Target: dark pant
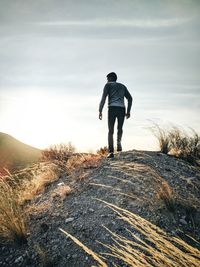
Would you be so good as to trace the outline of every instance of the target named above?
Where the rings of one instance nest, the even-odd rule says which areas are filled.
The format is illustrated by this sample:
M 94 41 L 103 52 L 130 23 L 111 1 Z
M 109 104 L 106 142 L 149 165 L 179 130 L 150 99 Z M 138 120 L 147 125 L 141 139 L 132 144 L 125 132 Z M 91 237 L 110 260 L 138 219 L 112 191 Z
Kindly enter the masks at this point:
M 117 143 L 120 144 L 121 142 L 122 135 L 123 131 L 122 129 L 124 121 L 125 115 L 125 108 L 121 107 L 111 106 L 108 110 L 108 130 L 109 128 L 108 137 L 108 149 L 110 153 L 114 152 L 113 140 L 114 128 L 116 117 L 118 122 L 117 127 Z

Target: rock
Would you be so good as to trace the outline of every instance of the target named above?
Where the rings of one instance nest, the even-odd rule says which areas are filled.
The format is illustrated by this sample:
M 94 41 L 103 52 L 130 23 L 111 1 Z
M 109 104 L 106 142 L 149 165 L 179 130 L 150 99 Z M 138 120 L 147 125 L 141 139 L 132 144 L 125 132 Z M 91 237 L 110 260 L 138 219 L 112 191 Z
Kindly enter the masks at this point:
M 179 222 L 185 225 L 187 225 L 187 223 L 185 219 L 182 218 L 178 221 L 181 221 Z
M 59 186 L 64 185 L 64 182 L 61 182 L 57 184 Z
M 49 228 L 49 226 L 45 223 L 41 223 L 40 228 L 41 226 L 41 230 L 44 234 Z
M 65 220 L 65 223 L 68 223 L 73 221 L 75 219 L 72 217 L 68 218 Z
M 19 263 L 23 261 L 23 257 L 22 256 L 18 257 L 15 261 L 15 263 Z
M 90 208 L 87 210 L 92 213 L 94 212 L 94 209 Z

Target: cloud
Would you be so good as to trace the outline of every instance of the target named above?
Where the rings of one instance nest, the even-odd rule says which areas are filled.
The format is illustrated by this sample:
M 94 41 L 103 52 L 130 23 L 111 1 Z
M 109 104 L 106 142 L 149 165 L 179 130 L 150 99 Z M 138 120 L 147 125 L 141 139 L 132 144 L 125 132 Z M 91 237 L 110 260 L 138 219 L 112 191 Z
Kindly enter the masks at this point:
M 111 19 L 107 20 L 107 19 L 80 20 L 71 20 L 55 21 L 37 22 L 33 23 L 34 25 L 45 26 L 55 26 L 59 27 L 70 26 L 81 26 L 102 27 L 127 27 L 148 28 L 170 27 L 181 25 L 190 21 L 192 19 L 190 18 L 170 18 L 168 19 L 150 19 L 152 20 L 144 19 L 133 19 L 135 20 L 129 19 L 130 20 L 122 19 Z

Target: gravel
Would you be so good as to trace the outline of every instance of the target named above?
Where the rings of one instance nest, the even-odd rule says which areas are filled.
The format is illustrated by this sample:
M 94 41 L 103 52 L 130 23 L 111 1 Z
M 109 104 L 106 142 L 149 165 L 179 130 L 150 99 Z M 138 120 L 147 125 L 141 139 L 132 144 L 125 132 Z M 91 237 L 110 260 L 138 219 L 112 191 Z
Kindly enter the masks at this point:
M 29 267 L 44 266 L 60 266 L 81 267 L 94 265 L 97 263 L 71 240 L 58 229 L 61 228 L 77 238 L 88 247 L 98 253 L 105 252 L 105 249 L 96 242 L 97 240 L 110 245 L 112 242 L 110 234 L 101 226 L 105 226 L 114 232 L 127 235 L 125 228 L 129 227 L 124 222 L 118 219 L 117 215 L 113 212 L 103 203 L 99 199 L 115 204 L 132 212 L 144 218 L 162 228 L 170 235 L 176 235 L 182 232 L 191 236 L 200 241 L 200 211 L 199 207 L 200 191 L 200 175 L 199 168 L 181 160 L 156 152 L 138 151 L 134 150 L 120 153 L 113 159 L 102 159 L 99 167 L 86 170 L 87 176 L 83 179 L 77 182 L 73 175 L 63 175 L 60 179 L 49 186 L 43 194 L 31 201 L 29 205 L 36 206 L 43 203 L 48 203 L 47 208 L 41 212 L 30 214 L 28 244 L 20 246 L 9 243 L 0 244 L 0 266 L 25 266 Z M 174 208 L 173 212 L 169 211 L 164 201 L 158 197 L 163 183 L 165 183 L 171 188 Z M 73 190 L 64 200 L 51 197 L 54 191 L 61 185 L 69 185 Z M 108 263 L 111 267 L 112 260 L 109 257 Z M 136 232 L 136 236 L 140 237 L 140 234 Z

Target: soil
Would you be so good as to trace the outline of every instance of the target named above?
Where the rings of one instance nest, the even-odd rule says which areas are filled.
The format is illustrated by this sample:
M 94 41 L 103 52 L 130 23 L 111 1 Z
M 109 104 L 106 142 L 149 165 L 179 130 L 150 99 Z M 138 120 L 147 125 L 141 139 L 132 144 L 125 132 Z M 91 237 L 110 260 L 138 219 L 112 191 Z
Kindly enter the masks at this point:
M 107 250 L 96 241 L 108 244 L 112 243 L 111 235 L 103 226 L 116 233 L 126 236 L 128 226 L 110 209 L 101 200 L 111 203 L 135 213 L 163 229 L 170 235 L 177 235 L 198 248 L 198 244 L 194 242 L 185 235 L 190 235 L 200 242 L 200 172 L 198 168 L 184 161 L 158 152 L 140 151 L 133 150 L 117 154 L 114 159 L 102 159 L 98 167 L 85 169 L 83 173 L 64 174 L 55 182 L 47 186 L 45 192 L 37 197 L 28 204 L 27 209 L 34 206 L 29 213 L 29 230 L 28 243 L 20 246 L 8 243 L 0 244 L 0 266 L 60 266 L 79 267 L 98 265 L 91 256 L 87 254 L 59 229 L 61 228 L 74 236 L 89 248 L 99 254 Z M 64 199 L 55 194 L 56 190 L 63 185 L 71 186 L 72 191 Z M 171 196 L 172 202 L 168 203 L 160 194 L 162 186 L 172 189 Z M 107 257 L 108 267 L 114 262 L 120 266 L 126 266 L 115 259 Z

